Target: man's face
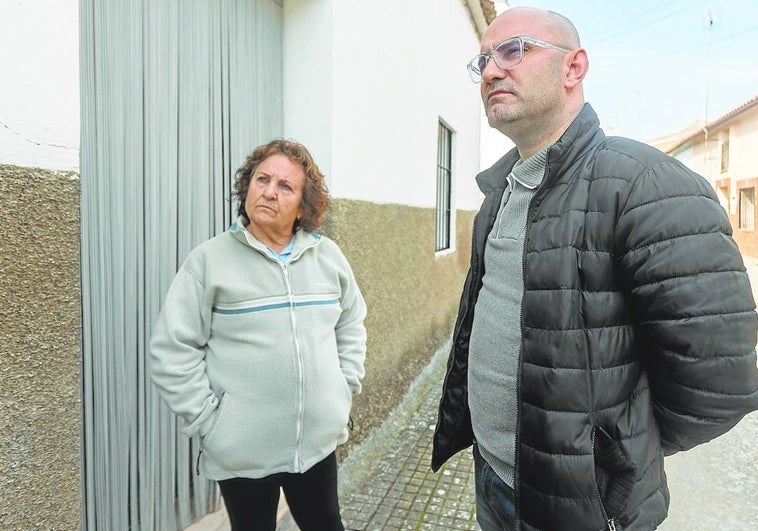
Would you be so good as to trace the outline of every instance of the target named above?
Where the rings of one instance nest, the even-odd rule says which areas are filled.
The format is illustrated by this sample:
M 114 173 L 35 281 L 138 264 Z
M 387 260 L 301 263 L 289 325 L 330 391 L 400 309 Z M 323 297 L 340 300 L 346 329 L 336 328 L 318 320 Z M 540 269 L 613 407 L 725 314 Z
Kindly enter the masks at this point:
M 490 58 L 482 74 L 481 95 L 490 126 L 509 136 L 515 128 L 522 127 L 529 123 L 531 127 L 539 127 L 541 117 L 551 114 L 564 105 L 563 76 L 563 60 L 566 55 L 553 49 L 537 47 L 525 42 L 523 59 L 519 64 L 507 70 L 502 69 Z M 482 39 L 482 53 L 490 52 L 499 44 L 507 39 L 520 36 L 527 36 L 562 46 L 566 43 L 557 42 L 555 32 L 551 31 L 544 21 L 533 14 L 520 12 L 506 12 L 489 27 Z
M 296 217 L 301 213 L 300 209 L 305 181 L 305 174 L 301 165 L 295 163 L 283 154 L 276 154 L 268 157 L 259 164 L 251 178 L 246 197 L 245 208 L 253 229 L 257 229 L 269 233 L 286 234 L 291 233 Z

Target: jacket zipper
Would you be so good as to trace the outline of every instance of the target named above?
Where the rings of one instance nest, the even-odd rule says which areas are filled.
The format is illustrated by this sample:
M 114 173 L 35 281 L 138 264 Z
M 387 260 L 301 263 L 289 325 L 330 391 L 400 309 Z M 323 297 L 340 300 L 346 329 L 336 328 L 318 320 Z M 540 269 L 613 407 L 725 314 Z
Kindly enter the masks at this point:
M 289 259 L 286 264 L 282 264 L 277 260 L 281 265 L 290 303 L 290 314 L 298 375 L 299 391 L 298 409 L 297 413 L 294 461 L 294 466 L 296 471 L 302 471 L 303 467 L 300 452 L 300 445 L 302 440 L 305 391 L 304 378 L 303 359 L 301 345 L 299 340 L 297 322 L 295 311 L 295 304 L 294 295 L 292 291 L 289 266 L 300 258 L 306 250 L 316 246 L 320 240 L 317 240 L 306 247 Z
M 602 515 L 606 522 L 609 531 L 617 531 L 616 522 L 615 517 L 609 517 L 603 502 L 599 486 L 595 480 L 595 489 L 599 503 Z M 592 455 L 595 456 L 595 450 L 596 434 L 598 430 L 598 426 L 593 426 L 591 434 L 591 439 Z
M 521 406 L 521 378 L 523 358 L 524 330 L 523 313 L 523 293 L 525 292 L 526 280 L 526 248 L 530 223 L 531 208 L 527 212 L 527 217 L 522 254 L 522 301 L 519 316 L 519 322 L 521 337 L 518 356 L 516 380 L 516 390 L 517 398 L 516 405 L 514 463 L 514 498 L 516 510 L 516 522 L 520 522 L 520 472 L 519 468 L 520 463 L 519 454 L 521 427 L 520 428 Z
M 516 522 L 520 522 L 520 463 L 519 454 L 521 428 L 520 424 L 521 410 L 521 379 L 523 359 L 524 331 L 524 302 L 523 295 L 526 291 L 526 256 L 532 217 L 536 207 L 533 201 L 544 186 L 545 182 L 549 175 L 549 149 L 546 155 L 546 164 L 542 180 L 535 190 L 527 210 L 527 214 L 522 253 L 522 301 L 520 309 L 519 320 L 521 336 L 521 340 L 519 349 L 516 382 L 517 399 L 516 416 L 516 433 L 514 459 L 514 493 L 516 512 Z
M 304 409 L 304 377 L 302 353 L 297 331 L 297 322 L 295 314 L 295 303 L 290 281 L 288 264 L 281 264 L 283 276 L 286 285 L 289 301 L 289 309 L 291 325 L 293 333 L 293 340 L 295 351 L 295 360 L 297 368 L 298 386 L 298 397 L 295 440 L 294 465 L 296 471 L 300 471 L 302 467 L 300 452 L 300 446 L 302 438 L 302 429 Z
M 295 262 L 303 255 L 306 250 L 316 246 L 320 242 L 320 238 L 301 249 L 297 254 L 292 255 L 285 265 L 278 260 L 263 249 L 249 243 L 250 247 L 260 253 L 266 258 L 276 263 L 280 266 L 287 291 L 289 302 L 290 319 L 293 333 L 293 342 L 295 349 L 295 363 L 296 361 L 299 384 L 298 388 L 299 396 L 297 412 L 295 446 L 295 452 L 293 462 L 295 470 L 298 471 L 302 469 L 302 463 L 300 455 L 300 445 L 302 437 L 302 419 L 304 412 L 304 376 L 302 354 L 300 343 L 297 334 L 297 323 L 295 313 L 295 303 L 289 276 L 289 264 Z M 200 457 L 198 454 L 198 468 Z

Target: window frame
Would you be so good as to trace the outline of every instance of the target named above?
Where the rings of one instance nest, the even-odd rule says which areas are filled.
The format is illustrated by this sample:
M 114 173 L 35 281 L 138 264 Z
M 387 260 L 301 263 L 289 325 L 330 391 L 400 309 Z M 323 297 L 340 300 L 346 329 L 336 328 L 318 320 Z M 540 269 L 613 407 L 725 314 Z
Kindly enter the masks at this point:
M 720 170 L 722 174 L 728 172 L 729 170 L 730 143 L 728 138 L 721 143 L 721 149 Z
M 739 189 L 739 210 L 738 217 L 739 229 L 743 231 L 755 231 L 755 187 L 747 187 Z
M 453 250 L 453 243 L 452 232 L 454 211 L 452 203 L 453 199 L 452 187 L 453 181 L 453 160 L 454 130 L 440 118 L 438 124 L 436 175 L 435 224 L 435 252 L 439 253 Z

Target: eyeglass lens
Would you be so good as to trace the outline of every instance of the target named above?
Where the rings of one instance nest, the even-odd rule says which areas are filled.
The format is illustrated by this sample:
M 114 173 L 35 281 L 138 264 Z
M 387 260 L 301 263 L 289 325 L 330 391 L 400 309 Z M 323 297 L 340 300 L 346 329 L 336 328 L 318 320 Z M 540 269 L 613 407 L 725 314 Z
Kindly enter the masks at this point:
M 517 38 L 513 38 L 503 42 L 492 51 L 491 55 L 499 67 L 505 69 L 510 68 L 521 62 L 523 50 L 521 40 Z M 477 66 L 480 74 L 485 70 L 489 58 L 485 55 L 480 55 L 477 62 Z

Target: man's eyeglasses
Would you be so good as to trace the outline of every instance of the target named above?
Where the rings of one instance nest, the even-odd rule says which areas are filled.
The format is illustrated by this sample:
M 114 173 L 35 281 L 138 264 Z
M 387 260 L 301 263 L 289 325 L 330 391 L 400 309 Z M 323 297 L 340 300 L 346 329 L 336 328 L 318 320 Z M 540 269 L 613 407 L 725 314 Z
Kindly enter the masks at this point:
M 497 66 L 505 70 L 512 68 L 519 64 L 523 58 L 526 44 L 544 48 L 554 49 L 565 53 L 573 51 L 571 49 L 562 47 L 540 40 L 525 36 L 519 36 L 504 41 L 499 44 L 490 52 L 477 55 L 468 63 L 467 67 L 473 83 L 480 83 L 485 69 L 490 58 L 494 60 Z

